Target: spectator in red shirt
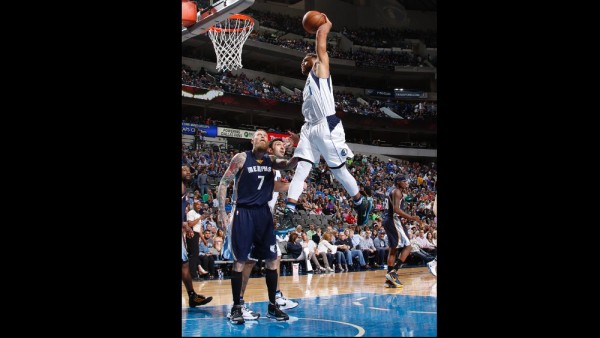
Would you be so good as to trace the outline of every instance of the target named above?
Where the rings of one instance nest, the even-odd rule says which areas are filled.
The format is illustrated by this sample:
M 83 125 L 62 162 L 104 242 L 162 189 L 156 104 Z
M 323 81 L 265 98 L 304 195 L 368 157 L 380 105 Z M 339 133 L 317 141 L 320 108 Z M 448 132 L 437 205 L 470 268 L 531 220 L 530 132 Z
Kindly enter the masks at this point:
M 345 219 L 346 223 L 350 224 L 351 225 L 356 224 L 356 222 L 357 222 L 355 217 L 350 213 L 349 212 Z

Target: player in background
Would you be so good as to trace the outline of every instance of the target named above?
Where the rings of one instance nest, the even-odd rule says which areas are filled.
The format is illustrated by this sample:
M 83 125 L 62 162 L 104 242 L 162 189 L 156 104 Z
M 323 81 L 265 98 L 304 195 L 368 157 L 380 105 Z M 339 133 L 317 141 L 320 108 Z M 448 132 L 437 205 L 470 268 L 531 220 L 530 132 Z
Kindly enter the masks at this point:
M 386 231 L 389 243 L 389 250 L 387 262 L 388 268 L 388 272 L 386 275 L 386 281 L 384 286 L 392 288 L 398 288 L 403 286 L 398 277 L 396 264 L 401 265 L 406 259 L 411 251 L 411 245 L 408 236 L 406 235 L 407 231 L 404 224 L 401 223 L 400 216 L 408 220 L 420 221 L 419 216 L 411 216 L 404 211 L 404 197 L 403 192 L 408 188 L 408 184 L 404 175 L 398 174 L 394 180 L 394 188 L 388 193 L 384 202 L 383 226 Z M 396 263 L 396 254 L 398 249 L 402 250 Z

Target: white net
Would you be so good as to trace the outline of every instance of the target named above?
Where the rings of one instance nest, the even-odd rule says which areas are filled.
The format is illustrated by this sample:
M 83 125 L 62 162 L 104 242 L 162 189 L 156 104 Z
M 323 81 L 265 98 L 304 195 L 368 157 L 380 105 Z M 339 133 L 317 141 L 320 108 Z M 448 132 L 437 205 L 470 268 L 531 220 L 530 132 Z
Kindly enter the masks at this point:
M 234 14 L 224 21 L 213 26 L 208 30 L 208 34 L 213 44 L 216 53 L 217 63 L 216 67 L 217 71 L 235 70 L 243 67 L 241 60 L 243 45 L 252 31 L 253 30 L 254 22 L 252 18 L 248 16 L 240 14 Z

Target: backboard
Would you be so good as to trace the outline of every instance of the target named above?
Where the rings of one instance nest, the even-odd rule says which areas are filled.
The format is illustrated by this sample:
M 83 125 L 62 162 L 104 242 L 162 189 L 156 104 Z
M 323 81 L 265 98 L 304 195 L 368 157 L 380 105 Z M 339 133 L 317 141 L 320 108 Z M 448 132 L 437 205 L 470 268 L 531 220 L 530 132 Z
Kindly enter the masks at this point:
M 214 25 L 226 19 L 232 15 L 240 13 L 254 4 L 254 0 L 219 0 L 213 3 L 212 7 L 206 8 L 198 12 L 198 18 L 197 22 L 188 28 L 182 26 L 182 42 L 199 35 L 206 33 L 207 30 Z

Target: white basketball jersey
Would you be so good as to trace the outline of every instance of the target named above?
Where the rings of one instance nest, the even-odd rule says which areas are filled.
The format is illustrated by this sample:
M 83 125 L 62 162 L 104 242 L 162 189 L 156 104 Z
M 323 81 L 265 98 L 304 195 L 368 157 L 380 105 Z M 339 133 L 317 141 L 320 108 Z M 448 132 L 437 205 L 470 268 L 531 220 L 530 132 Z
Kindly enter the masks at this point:
M 317 76 L 311 68 L 303 92 L 303 97 L 302 112 L 306 122 L 312 123 L 331 115 L 335 115 L 335 107 L 331 74 L 327 79 L 319 78 Z
M 274 191 L 273 194 L 272 199 L 268 202 L 269 208 L 270 208 L 272 213 L 274 213 L 274 207 L 278 198 L 279 192 Z M 280 180 L 281 178 L 281 174 L 279 170 L 275 170 L 275 178 L 274 180 L 275 182 Z

